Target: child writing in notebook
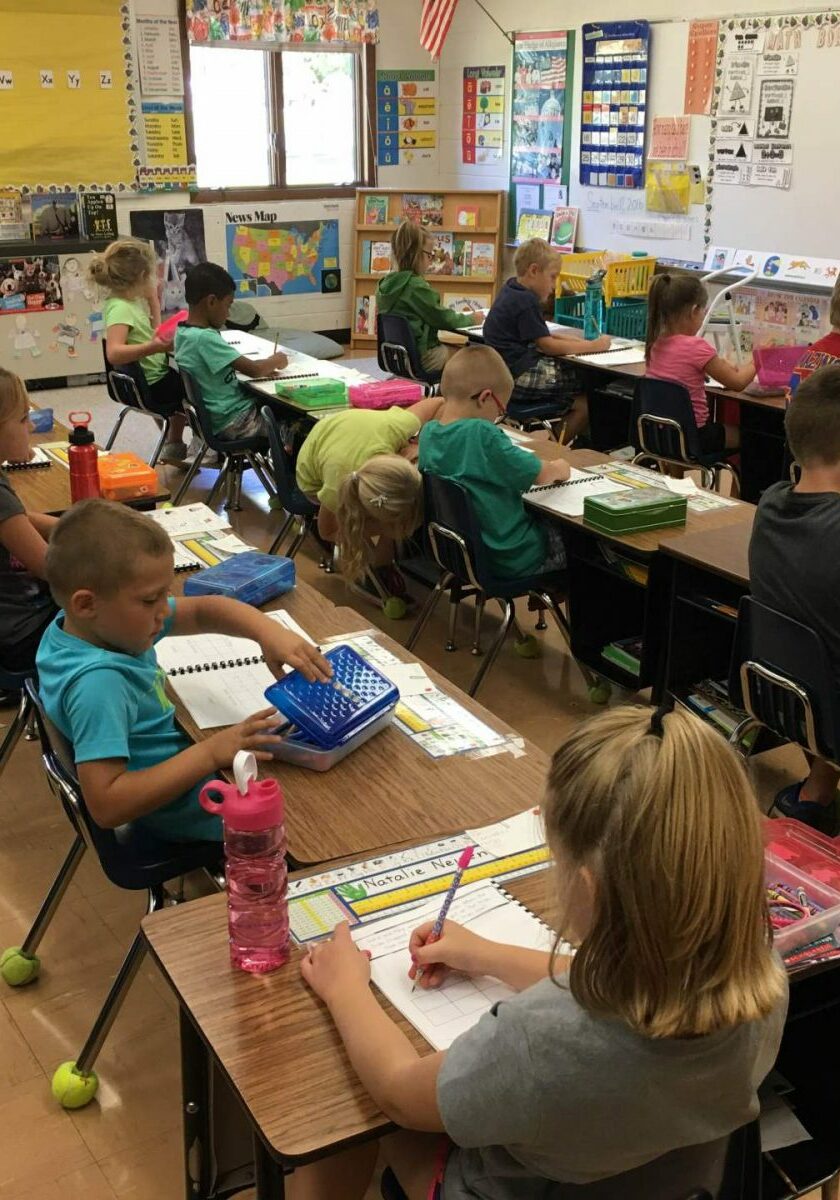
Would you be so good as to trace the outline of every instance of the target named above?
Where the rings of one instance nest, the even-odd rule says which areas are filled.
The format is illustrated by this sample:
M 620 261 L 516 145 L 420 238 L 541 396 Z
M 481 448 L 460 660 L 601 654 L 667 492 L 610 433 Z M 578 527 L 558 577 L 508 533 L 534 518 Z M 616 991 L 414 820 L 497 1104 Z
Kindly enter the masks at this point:
M 560 569 L 565 565 L 565 549 L 555 526 L 529 515 L 521 495 L 533 485 L 561 482 L 569 478 L 571 468 L 565 460 L 544 464 L 534 454 L 515 445 L 496 421 L 505 411 L 514 385 L 511 375 L 500 355 L 486 346 L 470 345 L 458 351 L 448 362 L 441 381 L 443 400 L 437 419 L 423 427 L 420 436 L 419 464 L 421 471 L 453 480 L 465 488 L 473 502 L 494 574 L 503 579 L 515 579 Z
M 183 439 L 185 418 L 182 407 L 184 396 L 182 382 L 178 373 L 169 366 L 167 355 L 172 343 L 160 339 L 154 331 L 161 321 L 154 252 L 148 243 L 132 238 L 122 238 L 113 242 L 100 254 L 92 255 L 88 270 L 89 280 L 109 293 L 102 309 L 106 330 L 106 355 L 110 364 L 116 368 L 138 362 L 148 387 L 147 408 L 169 420 L 169 435 L 161 453 L 161 462 L 182 466 L 189 453 Z
M 497 977 L 520 994 L 498 1003 L 445 1051 L 420 1055 L 370 989 L 370 963 L 356 948 L 344 923 L 330 942 L 314 945 L 301 963 L 302 976 L 329 1008 L 351 1063 L 376 1105 L 395 1123 L 415 1132 L 387 1138 L 382 1147 L 409 1200 L 516 1200 L 577 1196 L 580 1184 L 593 1199 L 670 1200 L 692 1189 L 718 1195 L 727 1136 L 758 1115 L 758 1086 L 774 1065 L 786 1012 L 788 982 L 773 948 L 766 908 L 761 818 L 742 763 L 716 733 L 691 714 L 620 706 L 581 725 L 553 757 L 542 807 L 559 900 L 556 930 L 578 950 L 572 958 L 491 942 L 447 921 L 440 941 L 429 943 L 430 923 L 411 935 L 412 978 L 423 967 L 420 989 L 435 990 L 450 971 Z M 294 1197 L 363 1197 L 373 1154 L 363 1148 L 305 1174 Z
M 16 495 L 9 475 L 0 468 L 0 667 L 14 673 L 32 670 L 36 651 L 42 635 L 56 611 L 45 581 L 45 561 L 49 536 L 56 523 L 56 518 L 27 510 Z M 25 385 L 19 377 L 0 367 L 0 463 L 25 463 L 31 459 L 29 401 Z
M 72 745 L 79 779 L 91 816 L 98 825 L 110 829 L 134 821 L 167 841 L 215 840 L 221 837 L 219 821 L 199 807 L 198 792 L 209 776 L 231 765 L 236 752 L 246 748 L 267 759 L 266 747 L 278 740 L 271 732 L 279 725 L 277 712 L 268 708 L 193 745 L 176 725 L 174 707 L 166 695 L 164 674 L 157 663 L 154 644 L 167 635 L 218 633 L 254 639 L 259 645 L 267 665 L 279 677 L 284 662 L 299 669 L 309 679 L 328 680 L 331 668 L 316 647 L 247 604 L 221 597 L 171 597 L 174 573 L 172 544 L 166 532 L 150 519 L 120 504 L 88 499 L 67 510 L 53 530 L 46 561 L 47 579 L 61 610 L 43 636 L 38 654 L 39 689 L 47 714 Z
M 242 355 L 236 346 L 225 341 L 220 332 L 224 328 L 235 294 L 235 282 L 225 269 L 213 263 L 202 263 L 190 269 L 185 278 L 185 297 L 189 307 L 187 322 L 178 326 L 175 341 L 176 363 L 191 373 L 201 390 L 214 433 L 231 440 L 266 436 L 256 400 L 251 398 L 236 378 L 237 372 L 254 379 L 266 379 L 288 364 L 288 357 L 281 351 L 257 360 Z
M 706 375 L 731 390 L 742 391 L 755 378 L 756 368 L 752 360 L 742 366 L 734 366 L 720 356 L 712 343 L 698 335 L 704 319 L 709 300 L 706 288 L 697 277 L 667 273 L 654 277 L 649 294 L 649 313 L 645 352 L 648 377 L 679 383 L 688 390 L 698 430 L 701 451 L 705 454 L 738 448 L 739 430 L 711 419 L 705 384 Z

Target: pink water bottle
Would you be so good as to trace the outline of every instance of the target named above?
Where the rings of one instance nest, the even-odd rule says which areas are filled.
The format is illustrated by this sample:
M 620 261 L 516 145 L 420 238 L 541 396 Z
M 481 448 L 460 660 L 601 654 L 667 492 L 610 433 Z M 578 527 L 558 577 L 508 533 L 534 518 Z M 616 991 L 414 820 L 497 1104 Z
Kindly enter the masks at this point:
M 235 785 L 218 780 L 207 783 L 199 794 L 202 808 L 223 817 L 230 951 L 233 965 L 252 973 L 267 973 L 286 963 L 289 953 L 289 924 L 287 898 L 286 842 L 283 795 L 275 779 L 258 780 L 256 760 L 252 754 L 241 750 L 235 757 L 233 766 Z

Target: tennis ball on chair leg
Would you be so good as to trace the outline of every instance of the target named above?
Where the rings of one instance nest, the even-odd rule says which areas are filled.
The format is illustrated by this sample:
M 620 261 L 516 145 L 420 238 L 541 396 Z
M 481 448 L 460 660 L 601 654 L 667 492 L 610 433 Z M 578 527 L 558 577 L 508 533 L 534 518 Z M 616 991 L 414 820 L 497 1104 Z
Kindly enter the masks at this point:
M 19 947 L 9 947 L 0 956 L 0 973 L 7 984 L 12 987 L 19 987 L 31 982 L 37 978 L 40 970 L 40 959 L 36 956 L 25 956 Z
M 99 1081 L 94 1071 L 84 1075 L 77 1072 L 73 1061 L 61 1063 L 52 1076 L 52 1094 L 65 1109 L 78 1109 L 87 1105 L 96 1096 Z

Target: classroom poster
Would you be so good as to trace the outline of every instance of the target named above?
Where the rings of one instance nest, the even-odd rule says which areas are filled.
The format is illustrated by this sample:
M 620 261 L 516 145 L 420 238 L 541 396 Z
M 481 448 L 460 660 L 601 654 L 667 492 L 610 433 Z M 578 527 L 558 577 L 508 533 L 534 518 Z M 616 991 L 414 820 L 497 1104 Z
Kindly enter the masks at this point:
M 185 0 L 187 37 L 191 43 L 229 42 L 235 44 L 271 41 L 279 43 L 375 43 L 378 39 L 379 18 L 377 0 L 304 0 L 234 0 Z
M 58 256 L 54 254 L 36 254 L 31 256 L 5 259 L 0 259 L 0 315 L 33 313 L 52 310 L 57 312 L 63 308 L 63 300 Z
M 309 220 L 281 223 L 275 218 L 270 221 L 245 219 L 245 214 L 240 214 L 237 219 L 226 223 L 227 268 L 235 282 L 237 299 L 335 291 L 335 281 L 339 274 L 339 232 L 337 220 Z
M 377 162 L 379 166 L 395 166 L 416 160 L 430 160 L 437 145 L 437 114 L 436 73 L 434 69 L 416 70 L 385 70 L 376 72 L 377 120 Z
M 152 243 L 156 255 L 162 312 L 171 313 L 186 307 L 184 292 L 184 278 L 191 267 L 207 260 L 205 244 L 203 211 L 199 208 L 168 210 L 147 209 L 130 212 L 130 230 L 132 235 Z
M 516 33 L 514 37 L 513 72 L 513 104 L 511 166 L 511 180 L 514 185 L 558 181 L 563 170 L 567 59 L 569 35 L 564 31 L 543 33 Z
M 195 165 L 188 163 L 184 116 L 184 106 L 182 101 L 148 101 L 144 99 L 141 104 L 145 150 L 144 163 L 138 169 L 138 184 L 141 189 L 185 190 L 196 183 Z
M 652 118 L 651 136 L 648 157 L 658 160 L 680 160 L 685 161 L 688 157 L 690 130 L 690 116 L 661 117 Z
M 741 115 L 751 113 L 753 106 L 753 93 L 756 61 L 754 57 L 741 55 L 729 58 L 725 62 L 719 112 L 724 115 Z
M 650 27 L 646 20 L 583 25 L 583 63 L 580 164 L 580 182 L 587 186 L 630 189 L 644 187 L 644 153 L 646 124 Z
M 138 16 L 135 21 L 135 41 L 143 97 L 160 96 L 174 97 L 184 93 L 180 40 L 179 21 L 176 16 L 157 15 L 153 16 Z
M 778 138 L 785 139 L 789 137 L 792 105 L 795 83 L 794 79 L 764 79 L 761 83 L 759 102 L 757 133 L 759 138 Z
M 718 21 L 692 21 L 690 25 L 687 54 L 684 110 L 685 114 L 706 115 L 710 114 L 714 85 L 719 29 Z
M 462 139 L 462 163 L 482 165 L 499 161 L 502 156 L 505 122 L 505 66 L 488 67 L 465 67 L 463 73 Z

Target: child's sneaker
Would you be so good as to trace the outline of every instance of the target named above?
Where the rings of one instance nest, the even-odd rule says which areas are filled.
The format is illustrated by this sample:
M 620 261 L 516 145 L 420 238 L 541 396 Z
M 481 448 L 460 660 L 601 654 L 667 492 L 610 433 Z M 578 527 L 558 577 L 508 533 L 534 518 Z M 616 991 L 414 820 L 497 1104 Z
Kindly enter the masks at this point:
M 780 790 L 774 799 L 774 807 L 778 813 L 784 817 L 797 820 L 829 836 L 835 836 L 838 831 L 838 821 L 835 800 L 827 805 L 801 800 L 800 795 L 804 780 Z

